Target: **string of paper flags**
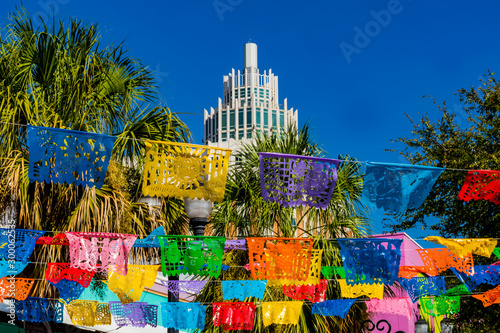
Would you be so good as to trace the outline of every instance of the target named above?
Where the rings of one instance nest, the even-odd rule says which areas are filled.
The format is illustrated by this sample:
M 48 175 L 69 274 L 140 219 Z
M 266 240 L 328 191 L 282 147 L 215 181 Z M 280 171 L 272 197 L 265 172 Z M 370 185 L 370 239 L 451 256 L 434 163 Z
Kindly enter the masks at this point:
M 300 301 L 270 302 L 260 302 L 263 309 L 263 317 L 268 316 L 268 323 L 288 324 L 296 322 L 294 318 L 299 315 L 304 301 L 311 302 L 314 314 L 345 316 L 356 299 L 363 296 L 371 297 L 370 302 L 376 299 L 397 302 L 391 298 L 384 298 L 384 284 L 389 285 L 396 281 L 407 291 L 412 302 L 420 301 L 422 308 L 431 313 L 441 313 L 446 304 L 449 309 L 448 314 L 459 310 L 459 297 L 477 288 L 479 284 L 485 283 L 496 286 L 500 285 L 500 266 L 474 266 L 474 271 L 451 269 L 463 283 L 458 291 L 454 288 L 447 290 L 443 276 L 417 277 L 401 276 L 405 266 L 399 266 L 401 239 L 338 239 L 344 267 L 321 267 L 321 250 L 312 248 L 312 240 L 301 238 L 250 238 L 246 240 L 251 263 L 250 270 L 254 280 L 240 281 L 221 281 L 223 300 L 262 299 L 266 286 L 282 285 L 284 295 Z M 69 242 L 70 264 L 48 263 L 46 279 L 57 288 L 74 323 L 90 322 L 81 313 L 86 306 L 105 313 L 94 313 L 89 317 L 110 316 L 115 318 L 115 322 L 138 327 L 158 325 L 158 312 L 162 313 L 163 325 L 185 329 L 181 322 L 201 328 L 205 325 L 206 305 L 191 302 L 190 309 L 198 315 L 188 320 L 182 314 L 186 309 L 168 303 L 152 306 L 139 300 L 143 290 L 154 283 L 159 265 L 128 265 L 128 251 L 133 247 L 126 243 L 136 235 L 96 233 L 66 233 L 79 238 L 78 244 Z M 164 275 L 183 273 L 199 276 L 219 277 L 221 268 L 224 245 L 220 237 L 205 237 L 159 235 L 162 253 L 161 258 Z M 35 321 L 45 312 L 43 319 L 57 320 L 62 305 L 27 297 L 34 280 L 18 278 L 15 282 L 21 292 L 16 296 L 20 319 Z M 453 262 L 472 253 L 488 257 L 495 251 L 496 240 L 486 239 L 448 239 L 434 238 L 428 240 L 448 244 L 446 249 L 454 253 Z M 117 294 L 121 302 L 108 304 L 109 310 L 101 303 L 77 299 L 85 288 L 89 286 L 95 271 L 108 272 L 108 288 Z M 228 322 L 251 324 L 256 302 L 225 302 L 212 304 L 223 313 L 213 312 Z M 343 299 L 335 300 L 325 300 L 328 278 L 337 277 Z M 26 230 L 4 229 L 1 236 L 14 232 L 17 238 L 29 243 L 35 243 L 42 233 L 33 233 Z M 181 290 L 181 282 L 187 283 L 185 287 L 202 291 L 205 281 L 179 282 L 167 281 L 168 290 Z M 470 295 L 482 300 L 485 305 L 500 302 L 497 292 L 495 288 L 490 292 Z M 441 255 L 436 252 L 435 262 L 420 268 L 429 274 L 443 270 Z M 272 316 L 277 311 L 291 311 L 287 320 Z M 93 256 L 100 252 L 101 263 L 97 265 L 87 260 Z M 123 255 L 103 246 L 96 240 L 104 240 L 108 247 L 122 249 Z M 28 257 L 27 251 L 20 251 L 19 261 Z M 111 262 L 105 258 L 109 255 L 121 259 Z M 234 312 L 241 313 L 238 318 L 226 318 Z M 16 247 L 23 247 L 25 243 L 17 243 Z M 443 268 L 449 268 L 450 261 Z M 214 317 L 214 324 L 220 320 Z M 111 321 L 107 319 L 99 323 Z
M 143 194 L 153 196 L 171 196 L 195 198 L 219 202 L 223 200 L 229 161 L 230 150 L 221 148 L 180 143 L 151 141 L 146 140 Z M 92 133 L 28 125 L 29 169 L 30 181 L 66 183 L 87 186 L 102 187 L 116 137 Z M 328 206 L 337 180 L 337 170 L 341 160 L 275 153 L 259 153 L 261 186 L 261 192 L 264 199 L 287 206 L 306 205 L 323 209 Z M 429 166 L 366 162 L 363 191 L 364 202 L 372 207 L 381 208 L 390 213 L 397 214 L 420 206 L 442 172 L 447 169 Z M 463 201 L 478 200 L 486 200 L 500 204 L 500 172 L 491 170 L 469 170 L 462 189 L 458 195 Z
M 252 288 L 262 288 L 263 280 L 268 285 L 282 285 L 284 295 L 300 301 L 261 302 L 264 325 L 277 324 L 296 324 L 305 300 L 313 303 L 313 314 L 345 316 L 358 297 L 369 296 L 372 300 L 389 301 L 383 297 L 384 284 L 391 285 L 396 281 L 405 288 L 412 302 L 420 301 L 421 307 L 430 314 L 446 314 L 460 311 L 455 297 L 465 293 L 450 294 L 443 277 L 436 274 L 451 268 L 469 293 L 482 283 L 500 285 L 500 266 L 473 266 L 472 253 L 489 257 L 495 251 L 496 239 L 466 240 L 429 239 L 445 246 L 449 252 L 442 260 L 442 251 L 420 253 L 425 265 L 420 267 L 400 267 L 401 239 L 338 239 L 346 278 L 338 279 L 343 299 L 325 300 L 328 279 L 320 279 L 328 273 L 321 266 L 322 249 L 314 249 L 311 239 L 248 237 L 249 266 L 253 281 L 230 282 L 239 295 L 246 291 L 236 286 L 250 283 Z M 27 264 L 36 244 L 69 246 L 70 264 L 48 264 L 46 279 L 57 288 L 73 323 L 89 326 L 111 323 L 111 317 L 120 325 L 130 325 L 136 327 L 157 326 L 160 312 L 163 326 L 180 329 L 203 328 L 205 324 L 206 306 L 199 303 L 163 303 L 158 306 L 138 301 L 143 290 L 154 282 L 159 265 L 128 265 L 129 252 L 135 247 L 155 247 L 161 250 L 160 263 L 164 275 L 188 274 L 216 278 L 220 275 L 226 241 L 224 237 L 167 236 L 159 230 L 140 241 L 136 235 L 70 232 L 42 239 L 43 231 L 12 229 L 4 229 L 0 237 L 9 237 L 14 230 L 16 258 L 7 263 L 9 253 L 0 249 L 0 275 L 20 274 Z M 216 201 L 223 201 L 230 150 L 181 143 L 146 141 L 143 193 L 147 195 L 187 197 Z M 29 181 L 62 183 L 99 187 L 103 185 L 115 138 L 104 135 L 28 125 L 29 167 Z M 259 153 L 261 188 L 263 199 L 287 206 L 305 205 L 324 209 L 328 206 L 336 183 L 339 160 L 271 153 Z M 444 169 L 422 166 L 367 162 L 363 190 L 365 203 L 395 214 L 419 207 Z M 63 304 L 52 300 L 27 297 L 34 280 L 15 280 L 23 292 L 16 296 L 16 310 L 21 321 L 62 320 Z M 458 196 L 463 200 L 486 200 L 500 204 L 499 171 L 470 170 Z M 213 324 L 228 329 L 252 329 L 254 320 L 255 302 L 213 303 Z M 108 272 L 108 288 L 118 294 L 121 302 L 102 303 L 77 299 L 89 284 L 95 272 Z M 485 306 L 499 302 L 500 294 L 495 288 L 489 292 L 471 296 L 482 300 Z M 386 311 L 397 309 L 402 309 L 400 305 L 386 307 Z M 181 286 L 167 283 L 167 287 L 180 290 Z M 234 250 L 243 250 L 238 242 L 232 245 Z M 419 272 L 431 275 L 425 278 L 418 277 Z M 341 275 L 340 270 L 335 270 L 335 275 Z

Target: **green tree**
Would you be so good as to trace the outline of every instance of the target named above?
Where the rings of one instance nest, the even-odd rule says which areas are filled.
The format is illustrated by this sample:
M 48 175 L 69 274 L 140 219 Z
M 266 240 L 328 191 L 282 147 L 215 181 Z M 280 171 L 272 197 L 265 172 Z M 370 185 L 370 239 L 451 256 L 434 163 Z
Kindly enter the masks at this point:
M 457 94 L 463 106 L 463 113 L 467 118 L 459 117 L 454 113 L 449 111 L 445 103 L 437 106 L 443 116 L 435 122 L 431 121 L 429 115 L 425 115 L 417 122 L 411 120 L 413 125 L 412 136 L 401 138 L 395 141 L 405 144 L 405 150 L 401 153 L 413 164 L 429 165 L 446 168 L 421 207 L 411 211 L 397 219 L 397 223 L 391 225 L 395 231 L 408 229 L 417 226 L 436 230 L 444 237 L 487 238 L 500 238 L 500 207 L 488 201 L 477 201 L 463 202 L 458 196 L 467 174 L 467 169 L 490 170 L 500 170 L 500 83 L 494 78 L 494 73 L 488 72 L 480 82 L 480 86 L 467 89 L 460 89 Z M 464 331 L 469 328 L 475 332 L 490 332 L 500 329 L 500 323 L 495 307 L 483 308 L 482 303 L 476 299 L 465 297 L 462 301 L 462 311 L 456 316 L 458 324 Z M 475 264 L 491 264 L 494 259 L 486 259 L 474 256 Z M 429 217 L 437 218 L 439 222 L 429 225 Z M 475 291 L 483 291 L 492 288 L 489 286 Z
M 393 226 L 395 230 L 404 230 L 420 224 L 427 227 L 425 218 L 429 216 L 437 217 L 440 222 L 429 226 L 444 236 L 461 237 L 498 237 L 500 233 L 500 211 L 496 205 L 487 201 L 473 201 L 465 203 L 457 197 L 467 174 L 467 169 L 499 170 L 500 152 L 498 148 L 500 140 L 500 97 L 499 84 L 492 73 L 487 73 L 479 88 L 459 89 L 458 95 L 463 105 L 467 119 L 460 118 L 457 122 L 457 115 L 449 111 L 445 103 L 437 107 L 443 116 L 436 122 L 432 122 L 426 113 L 417 123 L 410 118 L 413 125 L 412 136 L 395 140 L 405 144 L 405 150 L 400 153 L 413 164 L 431 165 L 448 169 L 441 175 L 424 203 L 419 209 L 411 211 Z
M 164 107 L 148 107 L 157 102 L 154 75 L 140 61 L 129 56 L 123 50 L 122 46 L 102 46 L 97 24 L 86 25 L 76 20 L 44 22 L 38 27 L 34 27 L 28 12 L 22 7 L 10 15 L 10 22 L 0 40 L 0 171 L 0 212 L 4 218 L 11 216 L 19 228 L 54 231 L 88 231 L 136 233 L 143 236 L 159 225 L 164 225 L 168 232 L 177 233 L 187 225 L 181 200 L 163 200 L 161 214 L 153 213 L 148 206 L 137 201 L 140 195 L 139 187 L 144 163 L 144 140 L 154 140 L 187 142 L 190 138 L 190 131 L 177 115 Z M 113 135 L 117 137 L 104 187 L 98 189 L 65 184 L 43 183 L 30 183 L 28 176 L 29 151 L 26 140 L 26 124 Z M 68 262 L 69 258 L 66 250 L 53 247 L 37 247 L 35 262 Z M 34 274 L 43 274 L 44 266 L 36 266 Z
M 338 171 L 338 178 L 331 202 L 325 210 L 308 207 L 284 207 L 279 204 L 264 201 L 261 194 L 258 152 L 272 152 L 321 157 L 324 153 L 317 144 L 312 141 L 310 130 L 307 125 L 299 129 L 292 125 L 282 133 L 263 134 L 256 137 L 254 141 L 239 148 L 237 153 L 238 161 L 230 168 L 224 201 L 214 206 L 211 222 L 214 235 L 233 236 L 254 236 L 287 237 L 308 236 L 314 238 L 314 248 L 323 249 L 322 266 L 337 266 L 342 264 L 338 251 L 338 243 L 327 239 L 346 236 L 359 237 L 367 234 L 369 229 L 365 213 L 361 207 L 362 181 L 358 163 L 342 163 Z M 311 313 L 312 306 L 306 302 L 297 326 L 286 325 L 282 327 L 273 325 L 265 329 L 259 319 L 254 326 L 254 332 L 344 332 L 359 331 L 358 326 L 366 316 L 362 304 L 356 303 L 345 320 L 341 320 L 335 317 L 322 317 Z M 218 278 L 224 280 L 252 280 L 251 274 L 241 267 L 249 262 L 248 252 L 233 250 L 225 255 L 224 262 L 232 267 Z M 202 294 L 197 297 L 198 302 L 223 302 L 219 283 L 209 283 Z M 283 295 L 282 286 L 267 286 L 264 301 L 293 300 Z M 330 282 L 326 299 L 340 298 L 340 288 Z M 206 332 L 222 331 L 221 327 L 214 327 L 211 320 L 206 321 Z M 256 317 L 261 318 L 261 309 L 257 308 Z M 210 313 L 206 316 L 211 319 Z

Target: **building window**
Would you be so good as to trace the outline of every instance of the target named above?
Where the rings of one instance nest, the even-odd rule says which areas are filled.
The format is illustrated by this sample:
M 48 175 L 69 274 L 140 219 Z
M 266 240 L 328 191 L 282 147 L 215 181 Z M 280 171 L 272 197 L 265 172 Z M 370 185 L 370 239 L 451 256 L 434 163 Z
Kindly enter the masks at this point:
M 252 137 L 252 130 L 247 130 L 247 136 L 246 137 L 247 139 L 251 139 Z
M 244 131 L 239 131 L 238 134 L 238 139 L 242 139 L 244 136 Z
M 285 126 L 284 121 L 284 112 L 280 112 L 280 126 L 283 127 Z
M 261 126 L 261 112 L 260 108 L 257 108 L 256 111 L 256 126 Z
M 235 112 L 234 110 L 230 110 L 230 129 L 234 129 L 235 127 Z
M 223 142 L 227 140 L 227 134 L 228 133 L 224 132 L 222 133 L 221 134 L 221 138 Z
M 277 118 L 276 111 L 272 111 L 272 124 L 273 128 L 276 128 L 277 124 Z
M 222 130 L 225 131 L 227 130 L 227 112 L 223 110 L 221 115 L 222 125 Z
M 268 114 L 268 110 L 266 109 L 264 109 L 264 128 L 267 129 L 269 125 L 268 119 L 269 120 Z
M 230 133 L 230 139 L 235 139 L 235 133 L 236 132 L 232 131 Z
M 247 108 L 247 126 L 252 126 L 252 112 L 251 108 Z
M 243 109 L 239 109 L 238 116 L 238 128 L 243 128 L 244 126 L 244 113 Z

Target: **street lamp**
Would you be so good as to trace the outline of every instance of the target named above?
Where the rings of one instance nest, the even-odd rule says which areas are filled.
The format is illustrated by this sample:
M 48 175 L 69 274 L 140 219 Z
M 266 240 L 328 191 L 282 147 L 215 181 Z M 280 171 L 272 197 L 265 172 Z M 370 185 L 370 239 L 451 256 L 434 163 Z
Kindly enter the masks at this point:
M 212 210 L 212 202 L 208 200 L 200 199 L 201 200 L 195 199 L 185 198 L 184 201 L 185 210 L 190 220 L 190 224 L 194 235 L 197 236 L 204 236 L 205 228 L 208 223 L 208 218 Z M 168 294 L 168 302 L 178 302 L 179 298 L 173 293 L 169 291 Z M 168 281 L 179 281 L 179 276 L 170 276 Z M 168 328 L 167 333 L 178 333 L 179 331 L 172 328 Z
M 444 318 L 441 322 L 440 326 L 441 328 L 441 332 L 444 333 L 452 333 L 454 325 L 453 325 L 452 321 L 448 318 Z
M 415 333 L 427 333 L 428 329 L 428 324 L 424 319 L 420 318 L 415 322 Z
M 194 236 L 203 236 L 204 234 L 205 228 L 208 223 L 208 218 L 212 210 L 212 202 L 208 200 L 200 199 L 201 200 L 195 199 L 185 198 L 184 200 L 185 210 L 190 220 L 190 224 L 192 228 Z

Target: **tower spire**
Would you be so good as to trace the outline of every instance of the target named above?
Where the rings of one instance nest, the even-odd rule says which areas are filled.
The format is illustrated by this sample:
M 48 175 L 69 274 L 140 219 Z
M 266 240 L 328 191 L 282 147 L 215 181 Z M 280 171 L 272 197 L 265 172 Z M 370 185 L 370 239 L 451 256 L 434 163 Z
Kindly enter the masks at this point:
M 257 62 L 257 46 L 256 44 L 249 41 L 244 46 L 244 68 L 252 67 L 256 69 L 257 67 L 258 69 Z

